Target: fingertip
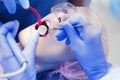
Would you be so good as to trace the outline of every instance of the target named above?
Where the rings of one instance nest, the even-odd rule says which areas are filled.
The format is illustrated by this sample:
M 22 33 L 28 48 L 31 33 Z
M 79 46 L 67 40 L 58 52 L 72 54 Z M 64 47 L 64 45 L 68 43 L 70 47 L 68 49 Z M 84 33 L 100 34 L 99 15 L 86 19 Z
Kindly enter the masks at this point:
M 65 42 L 66 47 L 67 46 L 70 45 L 70 41 L 68 37 Z
M 56 35 L 55 35 L 57 40 L 60 41 L 64 40 L 67 36 L 63 30 L 61 30 L 57 32 Z
M 14 21 L 17 27 L 18 25 L 19 27 L 19 21 L 18 20 L 14 20 Z
M 6 7 L 8 12 L 11 14 L 14 14 L 16 11 L 16 6 L 14 7 L 10 6 L 12 7 Z
M 14 14 L 16 12 L 16 8 L 12 8 L 14 9 L 7 9 L 10 14 Z
M 30 5 L 28 2 L 27 4 L 22 6 L 24 9 L 29 9 Z
M 60 38 L 59 36 L 57 37 L 56 38 L 57 41 L 61 41 L 65 39 L 66 38 Z
M 16 5 L 15 0 L 6 0 L 8 1 L 4 0 L 3 1 L 3 2 L 7 10 L 10 14 L 14 14 L 16 11 Z
M 29 0 L 19 0 L 20 5 L 21 3 L 22 8 L 27 9 L 30 7 L 30 3 Z

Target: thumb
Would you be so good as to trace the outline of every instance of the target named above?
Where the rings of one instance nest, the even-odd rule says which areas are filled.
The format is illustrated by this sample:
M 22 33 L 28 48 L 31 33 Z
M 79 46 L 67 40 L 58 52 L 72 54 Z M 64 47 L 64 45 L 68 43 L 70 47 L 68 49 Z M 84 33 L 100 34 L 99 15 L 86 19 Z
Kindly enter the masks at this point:
M 26 47 L 23 52 L 23 53 L 25 56 L 26 57 L 31 56 L 29 55 L 34 56 L 34 52 L 35 53 L 38 42 L 39 36 L 39 31 L 37 30 L 35 30 L 32 34 L 29 41 L 28 42 L 27 46 Z

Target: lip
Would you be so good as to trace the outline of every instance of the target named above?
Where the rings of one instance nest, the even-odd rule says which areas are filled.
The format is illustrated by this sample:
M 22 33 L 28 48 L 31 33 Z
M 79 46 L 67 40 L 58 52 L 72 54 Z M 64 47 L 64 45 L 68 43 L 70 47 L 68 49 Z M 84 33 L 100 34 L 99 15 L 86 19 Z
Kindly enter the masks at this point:
M 43 37 L 47 36 L 49 30 L 50 24 L 50 22 L 46 21 L 42 21 L 41 24 L 41 26 L 36 25 L 35 28 L 35 29 L 39 29 L 39 31 L 43 30 L 43 27 L 44 29 L 43 33 L 44 31 L 44 34 L 43 34 L 40 32 L 41 33 L 40 36 Z

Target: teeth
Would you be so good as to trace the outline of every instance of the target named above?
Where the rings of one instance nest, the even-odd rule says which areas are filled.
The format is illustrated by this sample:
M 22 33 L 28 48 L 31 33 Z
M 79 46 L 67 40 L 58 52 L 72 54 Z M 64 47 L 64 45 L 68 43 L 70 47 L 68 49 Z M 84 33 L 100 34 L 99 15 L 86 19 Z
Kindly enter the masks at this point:
M 47 26 L 50 26 L 50 22 L 48 21 L 46 21 Z
M 42 25 L 38 28 L 40 35 L 45 35 L 47 32 L 47 27 L 43 25 Z

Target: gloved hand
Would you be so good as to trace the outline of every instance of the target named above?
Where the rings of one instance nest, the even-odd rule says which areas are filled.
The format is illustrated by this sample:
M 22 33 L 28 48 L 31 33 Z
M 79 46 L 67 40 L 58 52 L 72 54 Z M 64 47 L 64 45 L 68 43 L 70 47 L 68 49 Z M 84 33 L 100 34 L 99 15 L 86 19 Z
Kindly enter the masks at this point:
M 6 42 L 8 42 L 6 38 L 7 34 L 10 33 L 14 36 L 16 35 L 18 29 L 19 23 L 16 19 L 15 21 L 11 21 L 2 25 L 1 27 L 0 25 L 0 63 L 2 66 L 6 74 L 7 73 L 12 72 L 18 70 L 21 66 L 21 65 L 18 61 L 16 57 L 14 55 L 13 50 L 11 50 L 11 48 L 9 44 Z M 21 51 L 26 60 L 27 60 L 28 64 L 27 69 L 22 73 L 16 76 L 8 78 L 10 79 L 8 80 L 34 80 L 36 79 L 36 75 L 35 60 L 35 53 L 38 40 L 39 36 L 39 32 L 36 30 L 31 36 L 30 41 L 29 41 L 27 46 L 26 47 L 23 51 Z
M 30 5 L 29 0 L 2 0 L 9 13 L 13 14 L 14 13 L 16 12 L 16 2 L 18 1 L 21 6 L 25 9 L 28 9 Z
M 90 27 L 80 26 L 82 25 L 84 21 L 83 20 L 80 16 L 75 16 L 77 17 L 73 17 L 69 19 L 64 22 L 63 21 L 62 28 L 63 29 L 60 29 L 59 33 L 57 33 L 56 37 L 58 41 L 62 41 L 62 40 L 66 39 L 66 45 L 69 45 L 70 43 L 71 49 L 73 52 L 79 63 L 83 69 L 86 74 L 87 74 L 90 79 L 91 80 L 99 80 L 99 78 L 100 78 L 106 74 L 108 70 L 111 65 L 107 62 L 105 56 L 102 43 L 101 39 L 101 35 L 100 31 L 94 28 Z

